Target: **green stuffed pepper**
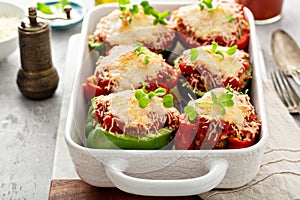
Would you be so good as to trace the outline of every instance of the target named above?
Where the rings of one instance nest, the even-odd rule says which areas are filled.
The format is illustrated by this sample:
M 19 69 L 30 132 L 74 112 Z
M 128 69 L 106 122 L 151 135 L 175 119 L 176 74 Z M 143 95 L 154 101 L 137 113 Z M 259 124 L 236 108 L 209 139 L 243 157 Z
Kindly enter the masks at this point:
M 172 96 L 164 94 L 166 93 L 165 89 L 160 88 L 153 92 L 147 93 L 143 88 L 138 90 L 127 90 L 122 92 L 114 93 L 105 96 L 103 95 L 96 97 L 91 100 L 92 104 L 88 112 L 87 124 L 86 125 L 87 147 L 101 149 L 161 149 L 167 147 L 173 138 L 175 133 L 178 128 L 178 124 L 180 112 L 174 108 L 170 101 L 174 101 Z M 162 89 L 164 92 L 160 93 Z

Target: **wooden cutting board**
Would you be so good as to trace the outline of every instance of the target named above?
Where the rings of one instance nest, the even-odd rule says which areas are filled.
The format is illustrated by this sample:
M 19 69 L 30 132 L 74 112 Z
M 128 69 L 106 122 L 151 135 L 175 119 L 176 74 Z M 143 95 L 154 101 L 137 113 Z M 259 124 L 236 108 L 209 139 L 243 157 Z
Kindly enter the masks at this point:
M 63 179 L 61 180 L 52 180 L 51 183 L 49 195 L 49 200 L 96 200 L 94 199 L 101 200 L 140 200 L 200 200 L 202 199 L 198 196 L 173 197 L 160 197 L 142 196 L 130 194 L 122 191 L 116 188 L 101 188 L 92 186 L 84 182 L 79 179 Z

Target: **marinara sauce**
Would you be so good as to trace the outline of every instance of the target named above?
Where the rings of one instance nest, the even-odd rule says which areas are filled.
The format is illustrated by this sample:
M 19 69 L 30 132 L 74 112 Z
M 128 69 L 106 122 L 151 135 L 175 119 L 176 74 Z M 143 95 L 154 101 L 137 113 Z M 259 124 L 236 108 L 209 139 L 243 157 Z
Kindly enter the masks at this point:
M 255 20 L 264 20 L 272 18 L 277 16 L 280 15 L 282 9 L 283 1 L 284 0 L 235 0 L 235 2 L 240 3 L 249 8 L 252 12 Z

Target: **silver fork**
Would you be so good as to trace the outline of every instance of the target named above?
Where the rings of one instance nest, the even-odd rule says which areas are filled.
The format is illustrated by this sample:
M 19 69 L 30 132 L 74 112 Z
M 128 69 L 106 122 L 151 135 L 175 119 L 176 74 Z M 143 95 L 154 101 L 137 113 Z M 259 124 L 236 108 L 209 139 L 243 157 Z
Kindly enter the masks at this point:
M 300 69 L 294 69 L 291 74 L 291 75 L 297 84 L 300 86 Z
M 277 93 L 283 102 L 287 107 L 290 113 L 293 114 L 299 114 L 300 112 L 300 98 L 297 94 L 284 73 L 284 72 L 278 69 L 270 72 L 271 78 L 275 89 Z

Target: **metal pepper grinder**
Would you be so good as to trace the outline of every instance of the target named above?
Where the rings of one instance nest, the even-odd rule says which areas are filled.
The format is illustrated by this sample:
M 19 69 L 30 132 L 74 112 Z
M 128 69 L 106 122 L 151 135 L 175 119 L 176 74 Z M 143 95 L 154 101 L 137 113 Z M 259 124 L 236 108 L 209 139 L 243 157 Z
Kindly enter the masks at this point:
M 57 88 L 59 80 L 58 74 L 52 63 L 51 51 L 50 42 L 50 25 L 46 22 L 37 22 L 37 12 L 36 7 L 29 7 L 29 23 L 21 22 L 21 24 L 18 28 L 21 63 L 21 67 L 18 72 L 17 77 L 17 84 L 22 94 L 29 99 L 40 100 L 48 98 L 52 96 Z

